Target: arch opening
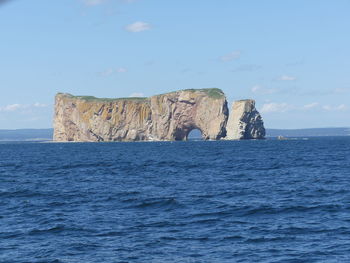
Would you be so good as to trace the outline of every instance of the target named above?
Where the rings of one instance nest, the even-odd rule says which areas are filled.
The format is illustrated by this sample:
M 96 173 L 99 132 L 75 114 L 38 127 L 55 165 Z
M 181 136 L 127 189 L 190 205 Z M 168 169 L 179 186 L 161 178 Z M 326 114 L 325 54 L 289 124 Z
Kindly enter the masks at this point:
M 187 135 L 187 140 L 196 141 L 204 140 L 203 139 L 203 135 L 201 130 L 197 128 L 193 128 L 195 129 L 190 130 Z
M 205 138 L 202 131 L 198 128 L 195 126 L 189 126 L 185 127 L 177 127 L 173 134 L 173 137 L 175 141 L 200 140 L 205 140 Z

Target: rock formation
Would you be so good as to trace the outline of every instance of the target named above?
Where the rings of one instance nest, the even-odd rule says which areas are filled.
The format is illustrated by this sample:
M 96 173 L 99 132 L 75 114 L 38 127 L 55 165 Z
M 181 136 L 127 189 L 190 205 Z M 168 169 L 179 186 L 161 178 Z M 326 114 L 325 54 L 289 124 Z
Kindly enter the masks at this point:
M 202 133 L 203 140 L 218 140 L 226 135 L 225 129 L 228 117 L 228 111 L 226 99 L 224 93 L 218 89 L 202 89 L 200 90 L 185 90 L 144 98 L 100 99 L 88 96 L 75 96 L 60 93 L 55 96 L 54 141 L 137 141 L 186 140 L 189 133 L 192 129 L 199 129 Z
M 263 123 L 262 117 L 256 109 L 254 100 L 242 100 L 238 101 L 235 101 L 232 107 L 232 110 L 230 114 L 226 128 L 227 132 L 227 135 L 225 139 L 231 140 L 252 139 L 263 139 L 265 136 L 265 129 Z

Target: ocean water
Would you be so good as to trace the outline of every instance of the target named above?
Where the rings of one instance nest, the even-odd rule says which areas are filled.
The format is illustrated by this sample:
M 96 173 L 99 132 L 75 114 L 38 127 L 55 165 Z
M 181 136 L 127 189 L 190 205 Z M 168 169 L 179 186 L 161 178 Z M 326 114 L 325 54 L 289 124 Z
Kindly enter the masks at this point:
M 221 262 L 350 262 L 350 137 L 325 137 L 306 140 L 222 141 L 157 142 L 147 143 L 0 143 L 0 263 L 18 262 L 67 263 L 84 262 Z

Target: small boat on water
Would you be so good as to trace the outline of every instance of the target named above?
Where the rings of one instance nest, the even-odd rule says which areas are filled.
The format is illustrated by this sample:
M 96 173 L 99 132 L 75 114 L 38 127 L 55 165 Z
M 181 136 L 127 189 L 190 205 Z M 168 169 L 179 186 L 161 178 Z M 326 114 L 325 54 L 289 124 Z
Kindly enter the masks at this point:
M 278 136 L 277 139 L 280 140 L 287 140 L 287 138 L 282 136 Z

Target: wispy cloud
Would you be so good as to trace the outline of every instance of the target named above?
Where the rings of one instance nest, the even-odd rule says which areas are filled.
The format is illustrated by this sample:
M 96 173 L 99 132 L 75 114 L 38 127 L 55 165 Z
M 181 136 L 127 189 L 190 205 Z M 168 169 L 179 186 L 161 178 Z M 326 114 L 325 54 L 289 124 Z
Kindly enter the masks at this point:
M 1 107 L 0 108 L 0 112 L 13 112 L 21 110 L 31 109 L 36 108 L 44 108 L 49 106 L 46 104 L 39 103 L 35 103 L 33 104 L 11 104 Z
M 240 58 L 241 54 L 241 51 L 234 51 L 232 52 L 227 54 L 220 57 L 219 59 L 224 62 L 232 61 Z
M 3 107 L 0 107 L 0 111 L 7 112 L 15 111 L 22 108 L 23 106 L 24 105 L 16 104 L 9 104 L 11 105 L 7 105 Z
M 139 0 L 78 0 L 81 2 L 85 5 L 88 6 L 96 6 L 108 3 L 118 2 L 123 3 L 133 3 Z M 1 1 L 6 2 L 11 0 L 0 0 L 0 4 L 3 2 Z
M 145 97 L 143 93 L 133 93 L 128 96 L 130 97 Z
M 108 0 L 83 0 L 83 3 L 88 6 L 95 6 L 100 5 L 106 2 Z
M 317 102 L 312 102 L 314 103 L 307 104 L 302 107 L 306 110 L 308 110 L 313 109 L 318 107 L 319 105 L 319 103 Z
M 281 75 L 278 79 L 278 80 L 285 81 L 295 81 L 297 78 L 293 76 L 287 75 Z
M 114 69 L 115 68 L 111 68 L 104 70 L 106 71 L 99 72 L 99 75 L 106 77 L 112 75 L 112 74 L 121 73 L 126 73 L 127 71 L 127 69 L 123 67 L 121 67 Z
M 259 85 L 254 85 L 251 89 L 252 92 L 256 94 L 260 94 L 263 95 L 276 93 L 277 91 L 276 89 L 272 89 L 264 88 L 263 86 Z
M 49 106 L 47 104 L 37 103 L 39 102 L 35 103 L 34 102 L 33 107 L 40 108 L 44 108 Z
M 115 70 L 117 73 L 126 73 L 127 71 L 127 69 L 122 67 L 118 68 Z
M 140 21 L 136 21 L 138 22 L 135 22 L 126 26 L 125 29 L 126 30 L 130 32 L 136 33 L 149 30 L 151 29 L 151 25 L 148 23 Z
M 109 76 L 114 73 L 114 70 L 112 69 L 108 69 L 106 70 L 98 73 L 102 76 Z
M 344 111 L 348 109 L 348 107 L 344 104 L 339 104 L 341 105 L 336 105 L 334 106 L 330 105 L 326 105 L 322 106 L 322 109 L 326 111 Z
M 84 5 L 88 7 L 95 7 L 109 4 L 110 7 L 117 3 L 123 4 L 129 4 L 139 1 L 137 0 L 76 0 L 78 1 Z M 0 0 L 0 4 L 3 2 L 13 1 L 11 0 Z M 111 12 L 108 12 L 108 14 L 115 13 L 115 11 Z
M 342 94 L 350 92 L 350 89 L 348 88 L 334 88 L 336 89 L 332 90 L 332 93 L 338 94 Z
M 292 106 L 286 103 L 267 103 L 263 105 L 260 111 L 263 113 L 284 112 L 285 112 L 292 108 Z
M 328 111 L 326 112 L 333 111 L 345 111 L 349 109 L 348 105 L 343 104 L 335 105 L 323 105 L 317 102 L 315 102 L 307 104 L 301 106 L 297 106 L 283 102 L 283 103 L 270 102 L 272 103 L 266 103 L 262 105 L 261 112 L 264 113 L 283 113 L 289 111 L 311 111 L 309 110 L 318 111 Z

